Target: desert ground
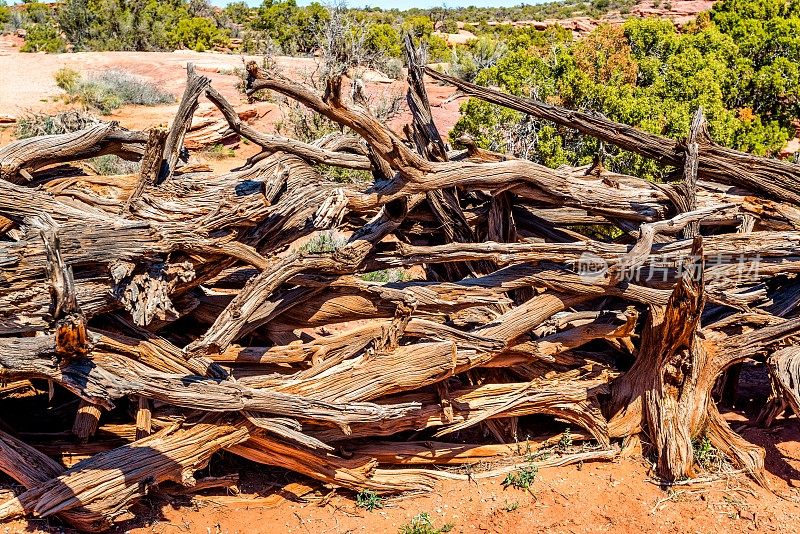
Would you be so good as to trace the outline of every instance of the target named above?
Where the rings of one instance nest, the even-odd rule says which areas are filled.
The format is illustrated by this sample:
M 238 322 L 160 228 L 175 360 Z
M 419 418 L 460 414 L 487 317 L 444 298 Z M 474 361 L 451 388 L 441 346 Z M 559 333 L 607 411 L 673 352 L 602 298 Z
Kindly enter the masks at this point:
M 185 71 L 187 63 L 193 63 L 198 72 L 211 79 L 213 85 L 232 103 L 246 105 L 246 98 L 235 88 L 239 79 L 235 71 L 251 60 L 262 61 L 261 57 L 187 51 L 142 53 L 118 52 L 85 52 L 69 54 L 25 54 L 17 52 L 23 41 L 15 36 L 0 36 L 0 113 L 14 117 L 41 111 L 55 112 L 70 107 L 63 99 L 64 92 L 56 85 L 53 74 L 63 67 L 70 67 L 86 75 L 109 69 L 121 69 L 157 83 L 160 87 L 179 97 L 185 86 Z M 131 129 L 144 129 L 169 122 L 179 106 L 177 102 L 171 105 L 149 107 L 128 105 L 101 118 L 118 121 L 123 127 Z M 463 99 L 451 98 L 453 89 L 433 84 L 428 88 L 435 120 L 443 131 L 449 131 L 458 119 L 458 108 Z M 301 79 L 314 71 L 317 62 L 312 58 L 280 57 L 274 58 L 279 69 L 287 76 Z M 281 120 L 281 114 L 276 105 L 268 102 L 254 103 L 259 117 L 250 123 L 263 131 L 273 131 L 275 123 Z M 387 81 L 368 84 L 368 94 L 371 99 L 384 99 L 402 96 L 405 90 L 405 81 Z M 402 125 L 406 118 L 402 114 L 393 119 L 393 124 Z M 12 129 L 6 128 L 3 141 L 13 134 Z M 212 109 L 211 104 L 207 102 L 200 108 Z
M 741 391 L 736 408 L 725 415 L 745 438 L 766 448 L 768 488 L 759 487 L 743 473 L 714 474 L 696 483 L 663 488 L 653 481 L 649 461 L 638 451 L 614 463 L 591 463 L 541 470 L 529 491 L 501 487 L 501 478 L 477 479 L 472 482 L 441 482 L 431 494 L 387 497 L 383 509 L 368 512 L 357 507 L 350 492 L 334 492 L 282 470 L 262 468 L 225 455 L 213 461 L 207 472 L 215 477 L 244 469 L 237 491 L 209 490 L 185 497 L 158 491 L 138 505 L 136 522 L 122 523 L 116 531 L 140 533 L 359 533 L 395 532 L 419 513 L 428 512 L 436 528 L 452 524 L 451 532 L 559 532 L 570 533 L 597 532 L 721 533 L 726 532 L 799 532 L 800 528 L 800 431 L 796 417 L 779 418 L 772 429 L 758 429 L 753 422 L 769 388 L 764 368 L 751 367 L 754 387 Z M 47 55 L 18 53 L 19 42 L 11 37 L 0 38 L 0 115 L 20 116 L 32 112 L 60 110 L 66 106 L 52 74 L 65 65 L 86 73 L 113 67 L 140 75 L 179 95 L 184 87 L 186 62 L 193 62 L 231 102 L 249 106 L 235 86 L 237 78 L 232 69 L 242 66 L 241 56 L 206 53 L 132 53 L 120 52 Z M 135 130 L 168 123 L 178 104 L 158 107 L 125 107 L 104 118 Z M 436 122 L 444 134 L 458 119 L 459 99 L 452 99 L 452 89 L 432 84 L 428 88 Z M 2 533 L 68 531 L 56 521 L 34 521 L 3 524 Z M 255 103 L 259 115 L 252 125 L 267 132 L 273 129 L 281 114 L 273 103 Z M 276 58 L 287 76 L 297 77 L 314 68 L 314 59 Z M 402 93 L 404 82 L 369 84 L 368 93 L 373 97 Z M 234 157 L 214 164 L 232 167 L 254 153 L 254 147 L 241 144 Z M 283 486 L 296 487 L 312 484 L 305 500 L 289 497 Z M 13 135 L 13 125 L 0 131 L 3 142 Z M 393 124 L 403 124 L 403 113 L 394 119 Z

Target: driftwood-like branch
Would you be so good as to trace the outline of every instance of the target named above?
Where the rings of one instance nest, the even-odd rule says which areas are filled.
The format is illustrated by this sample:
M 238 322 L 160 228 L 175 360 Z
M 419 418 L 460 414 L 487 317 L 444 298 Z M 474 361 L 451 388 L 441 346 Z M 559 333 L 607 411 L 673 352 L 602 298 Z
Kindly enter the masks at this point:
M 128 211 L 132 202 L 136 200 L 140 197 L 147 186 L 153 186 L 157 184 L 160 171 L 164 161 L 164 156 L 165 144 L 167 140 L 167 131 L 159 128 L 154 128 L 149 131 L 147 144 L 141 160 L 141 167 L 138 180 L 136 186 L 128 197 L 123 211 Z
M 518 97 L 476 85 L 436 71 L 426 67 L 425 72 L 431 77 L 456 87 L 465 94 L 570 128 L 656 161 L 682 168 L 686 159 L 685 151 L 679 142 L 606 119 L 599 114 L 575 111 L 529 99 Z M 710 138 L 703 125 L 694 131 L 689 145 L 697 143 L 697 175 L 703 179 L 740 186 L 776 199 L 783 200 L 796 204 L 800 203 L 800 166 L 788 162 L 760 157 L 726 148 L 716 144 Z
M 210 84 L 210 78 L 196 74 L 194 65 L 190 63 L 187 66 L 187 85 L 172 123 L 164 145 L 161 169 L 158 178 L 158 183 L 169 179 L 173 175 L 181 153 L 184 139 L 190 127 L 193 116 L 199 105 L 199 99 Z
M 0 505 L 0 519 L 8 519 L 26 513 L 44 517 L 68 511 L 80 506 L 88 506 L 102 511 L 109 521 L 124 511 L 130 500 L 145 494 L 150 486 L 168 480 L 187 485 L 194 484 L 193 472 L 206 464 L 214 452 L 246 440 L 249 434 L 247 429 L 223 423 L 215 424 L 197 424 L 186 430 L 168 429 L 123 447 L 95 455 L 90 459 Z
M 256 130 L 241 120 L 229 102 L 217 91 L 212 87 L 208 87 L 205 94 L 220 110 L 232 129 L 249 140 L 265 149 L 268 153 L 283 152 L 294 154 L 311 162 L 353 169 L 369 170 L 373 167 L 368 157 L 358 154 L 328 150 L 317 146 L 291 139 L 262 133 Z
M 19 140 L 0 148 L 0 179 L 20 183 L 24 182 L 23 173 L 29 173 L 48 165 L 90 158 L 102 155 L 113 154 L 129 160 L 138 160 L 144 152 L 147 136 L 140 132 L 130 132 L 120 129 L 116 123 L 101 123 L 83 130 L 66 134 L 42 136 Z
M 776 394 L 785 400 L 785 404 L 789 406 L 795 414 L 800 414 L 800 353 L 797 347 L 792 346 L 776 351 L 767 361 L 771 374 L 777 387 Z
M 5 433 L 0 431 L 0 470 L 27 489 L 33 488 L 61 475 L 64 469 L 59 463 L 25 443 Z M 59 517 L 63 519 L 75 527 L 87 531 L 95 531 L 106 530 L 111 526 L 111 522 L 100 512 L 96 512 L 82 506 L 78 506 L 58 513 Z

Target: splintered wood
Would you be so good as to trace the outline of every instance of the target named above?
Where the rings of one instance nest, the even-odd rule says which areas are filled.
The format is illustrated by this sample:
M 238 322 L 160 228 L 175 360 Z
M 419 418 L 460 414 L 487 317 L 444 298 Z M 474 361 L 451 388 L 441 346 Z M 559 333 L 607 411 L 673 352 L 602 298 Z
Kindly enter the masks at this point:
M 524 459 L 542 467 L 618 457 L 621 444 L 644 441 L 655 454 L 657 475 L 668 482 L 696 474 L 692 442 L 703 437 L 763 485 L 764 451 L 737 435 L 719 413 L 720 391 L 735 392 L 739 365 L 748 358 L 766 364 L 774 389 L 760 420 L 767 425 L 787 409 L 800 410 L 799 272 L 800 220 L 800 166 L 729 150 L 712 142 L 699 109 L 685 141 L 675 141 L 586 114 L 500 93 L 426 69 L 408 38 L 409 86 L 407 100 L 413 119 L 402 137 L 372 115 L 357 84 L 346 98 L 342 79 L 329 79 L 324 94 L 250 64 L 248 91 L 277 91 L 337 123 L 342 130 L 310 144 L 256 131 L 192 66 L 178 114 L 168 131 L 131 132 L 107 123 L 69 134 L 20 140 L 0 148 L 0 376 L 0 403 L 22 397 L 57 404 L 67 420 L 59 427 L 27 421 L 23 432 L 5 409 L 0 422 L 0 470 L 26 489 L 0 506 L 0 518 L 55 516 L 84 531 L 104 531 L 155 484 L 215 487 L 236 477 L 194 479 L 212 456 L 221 452 L 292 471 L 324 485 L 389 492 L 431 489 L 440 478 L 466 480 L 466 475 L 424 467 L 483 462 L 491 469 L 471 476 L 506 474 Z M 479 148 L 467 137 L 461 150 L 447 146 L 434 124 L 424 84 L 425 73 L 470 95 L 567 127 L 672 167 L 674 181 L 658 184 L 604 170 L 603 166 L 552 168 Z M 201 145 L 191 119 L 204 97 L 219 109 L 228 127 L 213 124 L 211 140 L 245 138 L 264 149 L 242 167 L 223 174 L 199 172 L 184 160 L 188 149 Z M 106 153 L 143 163 L 139 175 L 94 176 L 71 163 Z M 324 179 L 319 165 L 372 172 L 373 182 L 335 183 Z M 539 462 L 531 452 L 546 447 L 553 453 Z

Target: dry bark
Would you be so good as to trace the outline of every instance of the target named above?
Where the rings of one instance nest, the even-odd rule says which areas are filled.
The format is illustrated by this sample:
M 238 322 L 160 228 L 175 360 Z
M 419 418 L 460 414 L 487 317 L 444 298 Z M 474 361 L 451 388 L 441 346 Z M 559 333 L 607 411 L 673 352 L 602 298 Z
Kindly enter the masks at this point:
M 187 66 L 187 84 L 174 119 L 171 126 L 164 145 L 161 170 L 158 176 L 158 182 L 162 182 L 171 178 L 175 171 L 183 144 L 184 139 L 191 125 L 192 118 L 199 105 L 199 99 L 210 83 L 210 78 L 196 74 L 194 66 L 190 62 Z
M 0 179 L 18 183 L 27 181 L 25 175 L 51 164 L 79 160 L 107 154 L 113 154 L 129 160 L 138 160 L 143 154 L 147 137 L 142 132 L 132 132 L 121 129 L 115 122 L 96 125 L 82 131 L 65 134 L 34 137 L 13 142 L 0 149 Z
M 686 161 L 685 150 L 681 143 L 622 124 L 611 121 L 598 114 L 571 110 L 530 99 L 518 97 L 476 85 L 439 72 L 427 67 L 424 72 L 433 78 L 454 86 L 467 95 L 475 97 L 549 121 L 578 131 L 661 163 L 683 168 Z M 697 162 L 697 176 L 712 181 L 744 187 L 756 193 L 795 204 L 800 203 L 800 170 L 797 165 L 784 161 L 764 158 L 726 148 L 713 142 L 704 126 L 694 132 L 689 144 L 698 143 Z

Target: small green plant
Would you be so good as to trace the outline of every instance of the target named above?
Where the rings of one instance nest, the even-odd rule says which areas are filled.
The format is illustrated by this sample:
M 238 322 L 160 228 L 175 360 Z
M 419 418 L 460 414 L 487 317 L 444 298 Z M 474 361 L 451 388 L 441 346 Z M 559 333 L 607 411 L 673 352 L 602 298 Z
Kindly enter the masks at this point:
M 709 469 L 721 461 L 721 456 L 719 452 L 712 444 L 707 435 L 692 441 L 695 462 L 705 469 Z
M 552 455 L 553 447 L 546 448 L 538 450 L 534 450 L 531 446 L 529 439 L 530 438 L 526 436 L 524 453 L 520 446 L 518 444 L 518 453 L 523 456 L 524 462 L 529 463 L 535 462 L 542 459 L 547 459 Z
M 546 460 L 552 456 L 553 448 L 546 448 L 544 449 L 530 452 L 525 455 L 524 460 L 526 462 L 533 462 L 541 460 Z
M 508 474 L 502 482 L 502 486 L 505 488 L 511 486 L 518 489 L 528 490 L 535 480 L 538 473 L 538 468 L 533 465 L 528 465 L 517 471 Z
M 398 269 L 386 269 L 379 271 L 375 271 L 359 275 L 362 280 L 370 282 L 388 283 L 392 283 L 405 281 L 407 276 L 404 270 Z
M 511 502 L 506 501 L 506 503 L 503 509 L 507 512 L 512 512 L 520 508 L 520 503 L 517 501 Z
M 300 247 L 300 252 L 310 254 L 330 253 L 342 247 L 347 242 L 344 238 L 337 235 L 332 231 L 328 231 L 319 234 L 308 241 Z
M 73 92 L 77 87 L 81 79 L 80 73 L 76 70 L 66 66 L 65 66 L 55 72 L 54 77 L 55 81 L 58 87 L 69 93 Z
M 356 496 L 356 506 L 370 511 L 377 509 L 383 508 L 383 499 L 376 492 L 369 490 L 362 490 Z
M 557 448 L 561 453 L 571 448 L 573 444 L 573 440 L 569 426 L 564 431 L 558 443 Z
M 401 526 L 399 530 L 400 534 L 441 534 L 449 532 L 454 528 L 454 524 L 448 523 L 439 528 L 435 528 L 429 515 L 426 511 L 421 513 L 413 517 L 410 523 Z
M 223 144 L 218 143 L 214 145 L 207 148 L 202 152 L 205 157 L 212 159 L 217 159 L 219 160 L 227 158 L 235 157 L 235 152 L 234 150 L 223 145 Z

